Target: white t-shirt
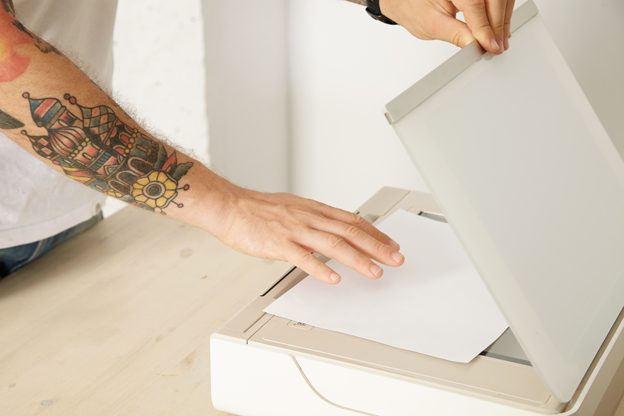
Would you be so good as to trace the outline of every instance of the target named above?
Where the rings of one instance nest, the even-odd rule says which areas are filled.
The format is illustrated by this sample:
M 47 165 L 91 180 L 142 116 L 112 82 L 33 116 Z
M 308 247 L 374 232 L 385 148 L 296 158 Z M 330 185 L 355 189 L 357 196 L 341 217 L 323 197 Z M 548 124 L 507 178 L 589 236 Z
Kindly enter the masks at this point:
M 92 217 L 105 199 L 103 195 L 54 171 L 41 160 L 27 152 L 3 134 L 0 129 L 0 218 L 0 249 L 37 241 L 60 232 Z M 14 0 L 17 18 L 29 29 L 65 53 L 78 64 L 104 88 L 110 88 L 112 73 L 112 40 L 117 0 Z

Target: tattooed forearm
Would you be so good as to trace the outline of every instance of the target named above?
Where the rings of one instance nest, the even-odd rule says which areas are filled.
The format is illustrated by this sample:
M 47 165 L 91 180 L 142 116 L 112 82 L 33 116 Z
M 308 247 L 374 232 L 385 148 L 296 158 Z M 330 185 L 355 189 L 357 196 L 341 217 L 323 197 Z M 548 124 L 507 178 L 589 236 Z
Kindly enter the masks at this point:
M 22 134 L 27 137 L 36 153 L 42 157 L 61 167 L 66 175 L 96 190 L 153 211 L 164 213 L 164 209 L 173 204 L 182 209 L 184 205 L 177 201 L 180 191 L 188 191 L 191 185 L 180 186 L 179 182 L 193 166 L 192 162 L 178 163 L 175 151 L 168 152 L 162 143 L 121 121 L 110 107 L 103 105 L 89 107 L 79 104 L 75 97 L 65 93 L 64 98 L 76 111 L 71 111 L 58 99 L 53 97 L 35 98 L 26 91 L 23 96 L 28 102 L 32 119 L 36 125 L 47 132 L 43 135 L 34 135 L 22 129 Z
M 206 192 L 208 182 L 220 179 L 204 167 L 194 168 L 195 160 L 180 153 L 146 133 L 132 120 L 70 60 L 52 53 L 57 51 L 22 25 L 14 14 L 12 1 L 0 0 L 0 109 L 0 130 L 11 140 L 40 156 L 70 178 L 103 193 L 152 211 L 171 214 L 175 217 L 196 219 L 193 214 L 186 214 L 189 210 L 177 210 L 185 205 L 180 201 L 184 193 L 186 205 L 203 207 L 204 201 L 197 198 L 197 189 L 202 189 L 201 195 L 213 195 Z M 80 102 L 72 95 L 63 92 L 72 89 L 87 102 Z M 200 183 L 194 181 L 199 177 L 203 178 Z
M 0 82 L 8 82 L 14 80 L 25 72 L 31 61 L 29 57 L 22 54 L 18 51 L 22 44 L 32 43 L 32 39 L 24 33 L 16 29 L 14 25 L 14 20 L 12 16 L 2 12 L 0 15 Z

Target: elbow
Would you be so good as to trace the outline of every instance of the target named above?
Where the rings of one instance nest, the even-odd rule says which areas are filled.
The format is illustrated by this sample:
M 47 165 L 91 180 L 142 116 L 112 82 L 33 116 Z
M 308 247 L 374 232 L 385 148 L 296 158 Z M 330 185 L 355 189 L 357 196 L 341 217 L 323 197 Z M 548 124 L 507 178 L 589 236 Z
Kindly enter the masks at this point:
M 15 11 L 11 0 L 0 0 L 0 21 L 2 24 L 0 27 L 0 37 L 8 29 L 4 27 L 4 23 L 13 23 L 15 20 Z
M 5 13 L 9 14 L 14 17 L 15 15 L 15 11 L 12 0 L 0 0 L 1 7 L 0 5 L 0 7 L 1 13 Z
M 19 24 L 16 19 L 15 14 L 10 1 L 9 0 L 8 4 L 6 0 L 0 0 L 0 40 L 5 40 L 5 42 L 12 37 L 16 29 L 16 24 Z
M 45 53 L 54 52 L 60 55 L 61 54 L 56 48 L 40 38 L 29 30 L 16 18 L 11 6 L 7 7 L 7 0 L 0 0 L 0 5 L 5 5 L 0 7 L 0 67 L 2 64 L 1 60 L 3 56 L 8 56 L 7 52 L 11 51 L 16 46 L 24 44 L 31 44 L 41 52 Z

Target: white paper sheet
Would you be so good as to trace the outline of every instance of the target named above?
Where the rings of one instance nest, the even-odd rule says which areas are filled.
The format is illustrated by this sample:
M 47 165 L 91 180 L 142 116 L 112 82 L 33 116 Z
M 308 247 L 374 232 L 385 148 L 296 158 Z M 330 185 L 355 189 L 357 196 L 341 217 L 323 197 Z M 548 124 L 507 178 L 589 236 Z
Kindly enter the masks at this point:
M 507 324 L 476 271 L 448 224 L 417 215 L 400 209 L 383 221 L 378 227 L 399 243 L 406 260 L 401 268 L 386 267 L 383 278 L 379 280 L 368 280 L 334 261 L 328 262 L 342 277 L 341 284 L 331 286 L 309 276 L 266 308 L 266 312 L 292 320 L 448 360 L 468 363 L 503 333 Z

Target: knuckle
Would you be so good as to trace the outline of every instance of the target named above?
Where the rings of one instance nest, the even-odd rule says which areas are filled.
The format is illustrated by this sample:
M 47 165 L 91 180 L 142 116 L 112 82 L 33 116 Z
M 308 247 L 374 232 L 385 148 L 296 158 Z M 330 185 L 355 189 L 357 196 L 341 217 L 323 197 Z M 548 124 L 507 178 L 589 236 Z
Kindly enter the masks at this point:
M 295 263 L 299 264 L 304 265 L 308 267 L 313 264 L 316 260 L 313 253 L 311 252 L 306 251 L 301 253 L 297 256 Z
M 360 215 L 353 213 L 351 213 L 352 219 L 352 223 L 357 226 L 361 226 L 366 224 L 367 223 L 365 219 Z
M 283 207 L 281 211 L 278 215 L 278 219 L 284 221 L 292 227 L 297 224 L 301 223 L 303 211 L 298 207 L 289 205 Z
M 337 236 L 333 235 L 329 235 L 328 238 L 328 245 L 333 249 L 337 249 L 342 247 L 346 244 L 347 244 L 344 238 Z
M 393 250 L 392 248 L 382 242 L 377 242 L 375 247 L 376 251 L 377 252 L 381 254 L 386 256 L 390 256 L 392 254 Z
M 452 36 L 450 40 L 451 40 L 451 43 L 459 47 L 462 47 L 462 36 L 461 32 L 457 31 Z
M 286 238 L 289 238 L 298 239 L 305 235 L 308 230 L 304 227 L 300 226 L 295 226 L 285 229 L 284 234 Z
M 345 229 L 345 234 L 351 238 L 355 238 L 362 237 L 364 233 L 358 226 L 354 225 L 347 225 Z
M 324 203 L 316 200 L 311 199 L 311 208 L 312 208 L 322 215 L 328 217 L 339 217 L 340 213 L 340 209 Z
M 322 210 L 330 208 L 329 206 L 321 202 L 317 201 L 313 199 L 305 199 L 306 203 L 313 207 L 317 209 Z
M 462 3 L 463 7 L 469 8 L 473 8 L 482 7 L 484 4 L 484 0 L 462 0 Z

